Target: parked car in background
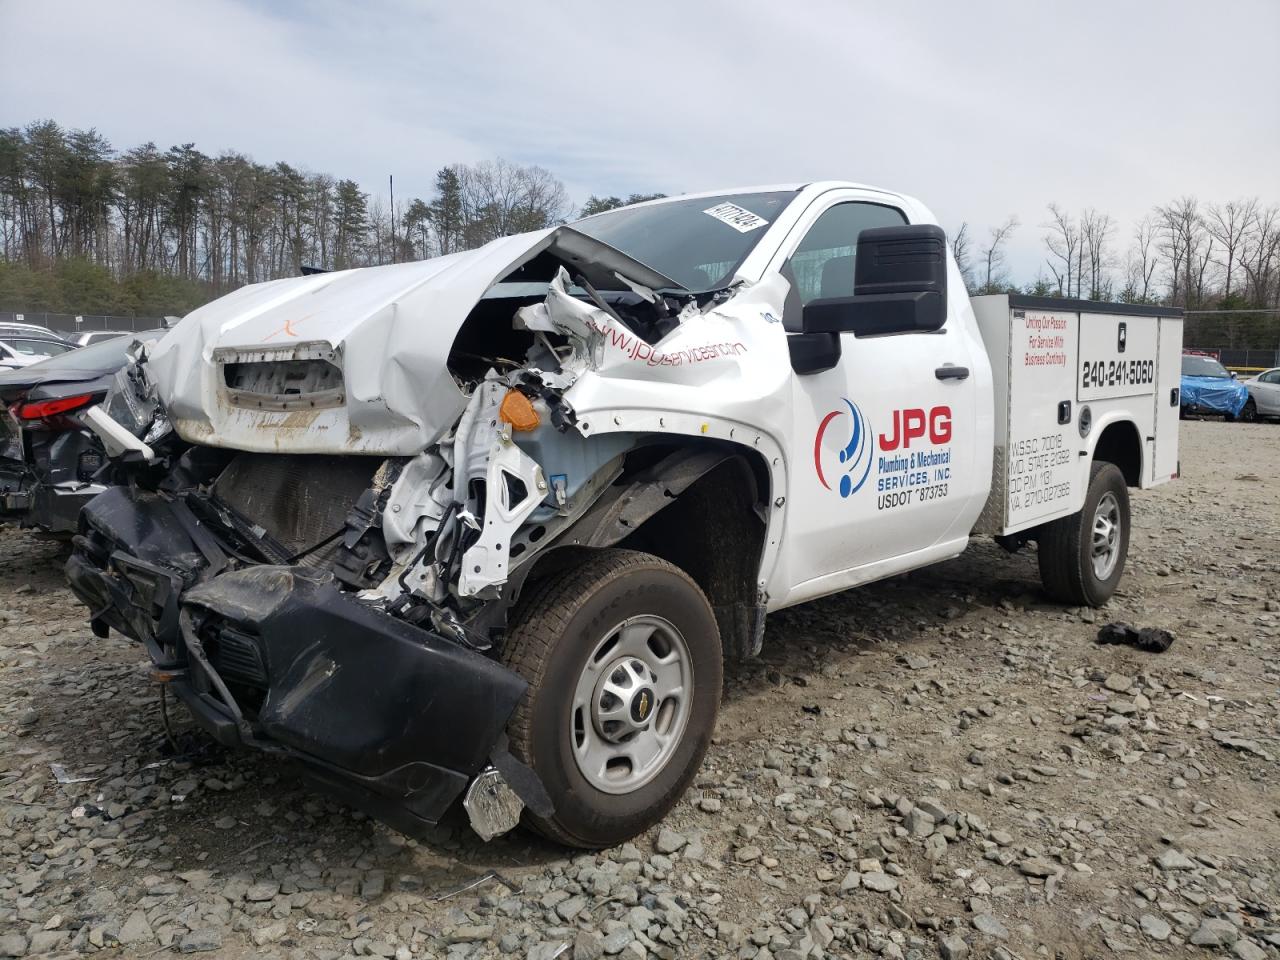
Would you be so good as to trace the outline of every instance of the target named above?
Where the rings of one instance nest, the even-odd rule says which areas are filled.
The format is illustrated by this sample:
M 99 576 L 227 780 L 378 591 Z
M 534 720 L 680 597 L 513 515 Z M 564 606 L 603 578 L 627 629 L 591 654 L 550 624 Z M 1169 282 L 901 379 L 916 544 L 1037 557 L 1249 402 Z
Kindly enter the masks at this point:
M 33 336 L 41 338 L 71 342 L 68 338 L 44 326 L 32 324 L 13 322 L 0 322 L 0 341 L 12 337 L 28 337 Z
M 129 335 L 131 331 L 119 331 L 107 330 L 105 331 L 89 331 L 78 334 L 74 339 L 79 346 L 85 346 Z
M 102 440 L 71 416 L 99 405 L 107 416 L 127 429 L 134 429 L 129 400 L 136 401 L 131 391 L 125 399 L 118 388 L 129 350 L 136 342 L 151 343 L 165 332 L 157 329 L 120 337 L 79 349 L 71 349 L 20 369 L 0 372 L 0 519 L 16 520 L 22 525 L 60 534 L 74 533 L 81 507 L 108 487 L 97 476 L 106 458 Z
M 76 349 L 76 345 L 58 337 L 16 333 L 18 334 L 0 334 L 0 367 L 11 369 L 18 369 L 67 352 Z
M 1261 418 L 1280 418 L 1280 366 L 1260 373 L 1243 381 L 1242 385 L 1248 390 L 1249 398 L 1240 416 L 1242 420 L 1251 421 Z
M 1184 354 L 1182 358 L 1182 371 L 1180 393 L 1181 412 L 1183 416 L 1198 414 L 1222 415 L 1229 420 L 1234 420 L 1241 415 L 1249 398 L 1249 391 L 1215 358 L 1202 354 Z

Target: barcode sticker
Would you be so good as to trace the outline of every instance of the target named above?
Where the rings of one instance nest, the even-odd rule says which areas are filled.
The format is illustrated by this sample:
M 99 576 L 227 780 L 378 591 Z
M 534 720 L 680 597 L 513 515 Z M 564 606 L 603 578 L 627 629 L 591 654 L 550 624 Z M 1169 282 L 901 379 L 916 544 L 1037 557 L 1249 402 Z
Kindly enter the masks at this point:
M 767 225 L 769 221 L 731 202 L 725 202 L 702 211 L 728 225 L 739 232 L 746 233 Z

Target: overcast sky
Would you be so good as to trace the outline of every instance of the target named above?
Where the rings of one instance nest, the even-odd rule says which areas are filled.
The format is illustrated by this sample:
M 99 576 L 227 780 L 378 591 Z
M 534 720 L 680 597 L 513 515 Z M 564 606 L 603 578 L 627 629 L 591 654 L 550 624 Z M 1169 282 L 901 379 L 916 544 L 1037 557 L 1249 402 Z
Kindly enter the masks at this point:
M 209 154 L 228 149 L 357 180 L 368 190 L 384 194 L 387 173 L 396 175 L 397 196 L 429 195 L 434 172 L 443 164 L 500 157 L 545 165 L 562 178 L 577 204 L 590 193 L 669 192 L 825 178 L 853 179 L 915 194 L 950 228 L 967 219 L 982 237 L 989 225 L 1015 213 L 1021 221 L 1010 264 L 1024 283 L 1037 273 L 1046 203 L 1096 207 L 1120 219 L 1123 239 L 1146 209 L 1186 193 L 1217 201 L 1255 195 L 1280 202 L 1280 4 L 1277 0 L 1004 2 L 803 2 L 799 0 L 682 0 L 526 2 L 242 2 L 238 0 L 0 0 L 0 126 L 51 117 L 67 127 L 96 127 L 119 148 L 192 142 Z

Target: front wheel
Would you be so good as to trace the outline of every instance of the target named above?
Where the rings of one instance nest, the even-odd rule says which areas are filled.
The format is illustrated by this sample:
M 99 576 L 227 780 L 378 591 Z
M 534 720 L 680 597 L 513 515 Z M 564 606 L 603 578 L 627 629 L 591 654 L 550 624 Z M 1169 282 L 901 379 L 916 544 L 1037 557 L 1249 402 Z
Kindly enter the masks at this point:
M 527 822 L 550 839 L 574 847 L 601 848 L 623 843 L 659 821 L 676 803 L 695 774 L 709 745 L 719 708 L 723 671 L 720 640 L 715 616 L 702 590 L 684 571 L 650 554 L 610 549 L 592 554 L 579 566 L 536 585 L 517 606 L 503 660 L 529 682 L 529 690 L 515 710 L 508 728 L 512 753 L 537 772 L 556 809 L 546 820 L 526 814 Z
M 1056 600 L 1074 605 L 1101 606 L 1113 595 L 1122 576 L 1130 537 L 1130 508 L 1126 481 L 1119 468 L 1109 462 L 1093 461 L 1089 485 L 1081 512 L 1047 523 L 1041 528 L 1038 538 L 1038 556 L 1041 578 L 1045 590 Z
M 1251 423 L 1257 422 L 1258 418 L 1258 413 L 1256 404 L 1252 396 L 1246 403 L 1239 414 L 1235 419 L 1240 422 Z

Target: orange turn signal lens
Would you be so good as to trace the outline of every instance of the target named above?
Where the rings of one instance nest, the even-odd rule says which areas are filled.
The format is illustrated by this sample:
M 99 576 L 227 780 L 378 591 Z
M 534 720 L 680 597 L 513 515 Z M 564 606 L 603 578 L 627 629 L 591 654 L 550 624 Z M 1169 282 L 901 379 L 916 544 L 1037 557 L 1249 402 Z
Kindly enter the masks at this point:
M 518 390 L 512 389 L 507 392 L 500 405 L 499 418 L 502 422 L 510 424 L 514 431 L 527 432 L 535 430 L 540 425 L 540 419 L 529 398 Z

